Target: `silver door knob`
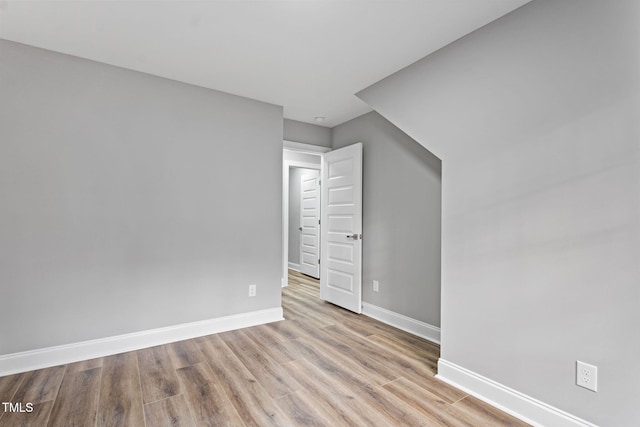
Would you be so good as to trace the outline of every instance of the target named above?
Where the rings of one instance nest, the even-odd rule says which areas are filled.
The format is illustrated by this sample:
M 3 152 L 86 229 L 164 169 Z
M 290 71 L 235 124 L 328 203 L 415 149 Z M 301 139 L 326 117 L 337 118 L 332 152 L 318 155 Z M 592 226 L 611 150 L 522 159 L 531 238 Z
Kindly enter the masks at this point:
M 360 238 L 361 240 L 361 235 L 357 234 L 350 234 L 352 235 L 347 235 L 346 237 L 353 240 L 358 240 Z

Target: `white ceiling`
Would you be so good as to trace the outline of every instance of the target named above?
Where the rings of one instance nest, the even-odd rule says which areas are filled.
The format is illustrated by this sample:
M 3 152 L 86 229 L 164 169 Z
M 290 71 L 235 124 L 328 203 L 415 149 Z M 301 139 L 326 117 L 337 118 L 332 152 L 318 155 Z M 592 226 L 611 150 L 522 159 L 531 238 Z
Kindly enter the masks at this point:
M 14 41 L 284 106 L 284 117 L 312 123 L 317 115 L 326 117 L 322 125 L 332 127 L 371 110 L 355 97 L 355 93 L 451 42 L 524 4 L 529 0 L 222 0 L 197 1 L 177 0 L 44 1 L 0 0 L 0 38 Z

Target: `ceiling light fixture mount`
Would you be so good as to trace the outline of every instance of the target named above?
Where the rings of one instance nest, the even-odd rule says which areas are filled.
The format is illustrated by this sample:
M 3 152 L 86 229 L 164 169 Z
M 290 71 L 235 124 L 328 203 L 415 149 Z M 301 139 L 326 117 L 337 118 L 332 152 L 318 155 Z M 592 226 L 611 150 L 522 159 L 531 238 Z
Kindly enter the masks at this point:
M 324 116 L 317 116 L 313 118 L 315 119 L 314 120 L 318 123 L 324 122 L 325 118 Z

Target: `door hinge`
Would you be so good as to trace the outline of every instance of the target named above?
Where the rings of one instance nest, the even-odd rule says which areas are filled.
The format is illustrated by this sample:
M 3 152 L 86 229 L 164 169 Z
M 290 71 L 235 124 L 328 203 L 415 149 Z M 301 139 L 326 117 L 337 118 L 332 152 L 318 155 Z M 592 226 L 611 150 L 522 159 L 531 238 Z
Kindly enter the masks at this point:
M 321 220 L 319 218 L 318 222 L 319 226 L 321 224 Z
M 320 265 L 320 259 L 318 259 L 318 265 Z
M 318 183 L 319 187 L 321 185 L 321 181 L 319 178 Z

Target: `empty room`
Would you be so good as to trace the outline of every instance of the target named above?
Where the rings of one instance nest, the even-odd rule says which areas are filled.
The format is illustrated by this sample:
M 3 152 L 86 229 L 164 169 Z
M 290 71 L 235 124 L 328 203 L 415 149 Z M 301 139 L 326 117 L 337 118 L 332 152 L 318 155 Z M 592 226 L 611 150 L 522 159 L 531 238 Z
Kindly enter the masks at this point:
M 0 0 L 0 426 L 455 426 L 632 427 L 640 425 L 640 153 L 640 0 L 569 0 Z

